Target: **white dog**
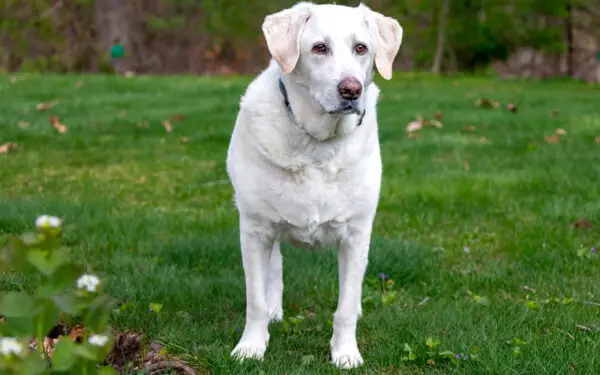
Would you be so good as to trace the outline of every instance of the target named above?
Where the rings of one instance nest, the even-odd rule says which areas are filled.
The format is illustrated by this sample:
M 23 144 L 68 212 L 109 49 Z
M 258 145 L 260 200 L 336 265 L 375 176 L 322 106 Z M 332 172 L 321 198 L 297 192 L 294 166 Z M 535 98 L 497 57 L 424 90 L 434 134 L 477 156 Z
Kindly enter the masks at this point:
M 227 170 L 235 191 L 235 200 L 240 219 L 240 235 L 247 299 L 245 330 L 231 355 L 241 360 L 248 358 L 263 359 L 269 339 L 268 323 L 282 320 L 282 258 L 278 244 L 285 240 L 297 247 L 323 248 L 334 245 L 338 247 L 339 297 L 330 345 L 332 362 L 340 368 L 354 368 L 363 363 L 356 341 L 356 322 L 361 313 L 361 288 L 368 260 L 371 232 L 379 197 L 382 171 L 376 115 L 376 106 L 379 90 L 373 82 L 375 66 L 383 78 L 391 79 L 392 65 L 401 43 L 402 29 L 396 20 L 373 11 L 366 6 L 351 7 L 301 2 L 290 8 L 265 17 L 262 29 L 273 61 L 248 87 L 243 97 L 228 151 Z

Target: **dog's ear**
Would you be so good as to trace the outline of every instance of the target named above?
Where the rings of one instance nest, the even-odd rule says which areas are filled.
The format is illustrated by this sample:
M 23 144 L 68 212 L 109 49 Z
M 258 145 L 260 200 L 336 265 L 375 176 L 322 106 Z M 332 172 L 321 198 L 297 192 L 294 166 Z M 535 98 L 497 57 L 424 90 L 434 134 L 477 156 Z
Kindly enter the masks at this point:
M 372 10 L 368 7 L 361 3 L 359 6 L 364 12 L 372 34 L 375 39 L 376 44 L 375 59 L 375 64 L 378 71 L 383 78 L 387 80 L 392 79 L 392 65 L 402 42 L 403 30 L 398 21 L 393 18 L 385 16 Z
M 266 16 L 262 25 L 262 30 L 270 53 L 280 66 L 285 74 L 290 73 L 296 65 L 299 58 L 300 50 L 300 38 L 304 27 L 311 14 L 312 3 L 304 2 L 300 2 L 291 8 Z

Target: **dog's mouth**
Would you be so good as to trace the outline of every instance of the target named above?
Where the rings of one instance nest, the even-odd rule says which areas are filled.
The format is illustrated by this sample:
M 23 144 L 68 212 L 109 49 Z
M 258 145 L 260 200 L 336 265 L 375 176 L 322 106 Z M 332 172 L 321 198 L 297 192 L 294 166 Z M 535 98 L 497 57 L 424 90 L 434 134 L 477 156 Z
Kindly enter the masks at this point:
M 359 115 L 363 112 L 359 109 L 358 102 L 359 101 L 342 101 L 338 107 L 331 111 L 328 111 L 329 114 L 341 114 L 345 115 L 352 114 L 359 114 Z

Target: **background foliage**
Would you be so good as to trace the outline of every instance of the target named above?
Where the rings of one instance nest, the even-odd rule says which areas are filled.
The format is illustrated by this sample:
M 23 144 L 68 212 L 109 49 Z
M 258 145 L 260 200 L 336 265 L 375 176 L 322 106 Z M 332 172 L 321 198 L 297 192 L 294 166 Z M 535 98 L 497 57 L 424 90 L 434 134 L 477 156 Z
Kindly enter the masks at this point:
M 98 72 L 116 69 L 152 73 L 214 73 L 253 72 L 263 67 L 267 57 L 260 28 L 264 15 L 292 5 L 294 0 L 285 0 L 241 2 L 232 0 L 39 0 L 0 0 L 0 68 L 9 71 Z M 492 61 L 505 59 L 518 48 L 526 46 L 556 54 L 566 52 L 565 41 L 568 26 L 569 8 L 599 17 L 600 3 L 596 0 L 450 0 L 443 60 L 443 70 L 473 70 L 487 65 Z M 364 2 L 374 9 L 399 19 L 405 30 L 405 42 L 397 60 L 398 68 L 429 69 L 435 52 L 442 4 L 441 0 L 373 0 Z M 126 59 L 113 64 L 108 56 L 109 47 L 116 42 L 122 43 L 129 54 Z M 338 4 L 356 5 L 357 1 L 345 0 Z

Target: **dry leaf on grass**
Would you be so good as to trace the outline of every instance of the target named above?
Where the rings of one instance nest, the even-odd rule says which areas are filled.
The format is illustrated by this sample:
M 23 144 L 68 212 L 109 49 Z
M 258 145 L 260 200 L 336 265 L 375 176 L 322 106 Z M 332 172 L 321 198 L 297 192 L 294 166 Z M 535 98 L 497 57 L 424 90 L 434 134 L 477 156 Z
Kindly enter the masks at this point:
M 163 126 L 164 127 L 166 132 L 172 132 L 172 126 L 169 120 L 164 120 L 161 122 Z
M 468 161 L 465 160 L 464 163 L 464 169 L 467 173 L 470 169 L 470 163 L 469 165 Z
M 420 130 L 426 126 L 433 126 L 439 129 L 440 128 L 442 127 L 442 123 L 439 121 L 435 119 L 428 120 L 424 120 L 420 114 L 417 116 L 417 120 L 413 121 L 410 122 L 407 126 L 406 131 L 409 133 L 413 133 L 419 130 Z
M 139 123 L 136 125 L 140 128 L 149 128 L 149 122 L 147 121 L 143 121 Z
M 595 139 L 595 143 L 600 144 L 600 136 L 597 136 Z
M 67 132 L 68 130 L 67 126 L 63 124 L 61 124 L 59 119 L 58 117 L 53 115 L 53 116 L 50 117 L 50 122 L 51 124 L 55 129 L 58 133 L 63 134 Z
M 182 114 L 174 114 L 170 116 L 169 120 L 175 122 L 180 121 L 178 122 L 184 121 L 186 120 L 186 116 Z
M 410 122 L 407 126 L 406 131 L 410 133 L 415 132 L 423 128 L 424 122 L 422 117 L 420 116 L 422 115 L 418 115 L 417 120 Z
M 19 127 L 23 129 L 27 128 L 30 124 L 29 122 L 23 121 L 19 121 L 18 124 Z
M 189 138 L 187 137 L 181 137 L 180 139 L 180 143 L 183 144 L 185 144 L 189 142 Z
M 554 135 L 550 136 L 545 136 L 544 139 L 547 143 L 551 144 L 555 144 L 559 142 L 560 141 L 560 137 L 557 135 Z
M 476 100 L 475 104 L 477 107 L 486 108 L 499 108 L 501 104 L 497 101 L 486 98 L 482 98 L 477 100 Z
M 486 138 L 484 137 L 480 137 L 482 138 L 479 138 L 479 143 L 480 143 L 484 144 L 489 142 L 490 141 Z
M 12 150 L 16 149 L 17 148 L 17 144 L 12 142 L 10 142 L 0 145 L 0 154 L 5 154 Z
M 83 81 L 80 81 L 76 82 L 76 87 L 81 88 L 83 85 Z
M 420 137 L 420 134 L 415 132 L 411 132 L 413 133 L 409 133 L 408 136 L 409 139 L 416 139 Z
M 45 111 L 49 109 L 50 109 L 51 106 L 49 104 L 45 103 L 40 103 L 36 105 L 36 109 L 39 111 Z
M 593 227 L 591 223 L 588 220 L 584 219 L 579 219 L 574 223 L 574 227 L 580 229 L 590 229 Z
M 561 128 L 557 128 L 555 132 L 556 132 L 557 135 L 559 135 L 563 136 L 567 134 L 566 130 L 565 130 Z
M 507 110 L 513 113 L 516 113 L 517 111 L 517 106 L 515 104 L 511 103 L 510 102 L 507 106 Z
M 435 112 L 433 117 L 438 120 L 442 120 L 444 115 L 443 112 L 439 111 L 437 111 Z
M 552 117 L 556 117 L 560 115 L 560 111 L 556 110 L 552 110 L 550 113 L 550 114 Z
M 474 132 L 476 131 L 476 127 L 474 126 L 468 125 L 464 125 L 462 128 L 462 130 L 470 132 Z

